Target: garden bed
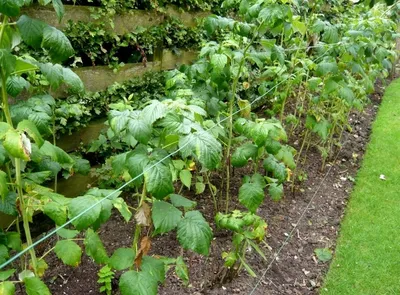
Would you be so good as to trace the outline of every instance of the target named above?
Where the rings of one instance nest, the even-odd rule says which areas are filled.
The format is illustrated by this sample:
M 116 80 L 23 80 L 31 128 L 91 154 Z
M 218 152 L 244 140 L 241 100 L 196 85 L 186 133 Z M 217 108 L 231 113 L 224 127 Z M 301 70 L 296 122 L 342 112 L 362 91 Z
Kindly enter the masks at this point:
M 159 288 L 159 294 L 249 294 L 254 290 L 253 294 L 317 294 L 329 265 L 318 261 L 314 253 L 315 248 L 325 248 L 334 249 L 340 223 L 357 170 L 360 165 L 370 133 L 370 128 L 382 96 L 382 88 L 377 86 L 375 94 L 371 96 L 372 103 L 361 113 L 353 113 L 351 117 L 352 133 L 345 133 L 342 148 L 333 161 L 321 172 L 321 157 L 316 149 L 310 148 L 307 154 L 307 164 L 300 168 L 308 179 L 297 185 L 293 194 L 290 187 L 285 187 L 285 198 L 277 203 L 267 199 L 257 213 L 268 221 L 268 235 L 266 239 L 268 246 L 263 245 L 262 249 L 267 255 L 267 263 L 257 253 L 247 253 L 248 262 L 259 276 L 252 278 L 244 270 L 232 282 L 220 283 L 222 264 L 221 253 L 229 248 L 231 236 L 228 232 L 219 230 L 213 225 L 215 239 L 212 243 L 209 257 L 201 256 L 187 251 L 184 257 L 190 271 L 190 284 L 186 288 L 170 271 L 164 285 Z M 53 252 L 45 258 L 50 267 L 43 279 L 53 294 L 100 294 L 97 273 L 100 268 L 84 253 L 80 267 L 74 268 L 62 264 Z M 108 222 L 101 227 L 99 233 L 109 254 L 119 247 L 130 247 L 133 235 L 134 221 L 126 223 L 119 214 L 114 214 Z M 181 250 L 174 233 L 153 238 L 150 254 L 178 257 Z M 207 220 L 213 224 L 214 211 L 208 190 L 204 194 L 193 198 Z M 37 248 L 38 255 L 42 255 L 54 245 L 58 238 L 54 237 Z M 241 180 L 243 169 L 236 169 L 234 175 L 236 186 L 232 187 L 232 194 L 236 196 Z M 273 256 L 288 238 L 288 243 L 282 250 L 266 274 L 262 277 Z M 293 237 L 288 236 L 305 210 L 305 214 L 294 231 Z M 113 291 L 117 292 L 119 274 L 117 274 Z M 293 146 L 298 147 L 299 143 L 292 140 Z M 222 181 L 215 176 L 213 182 Z M 126 198 L 127 202 L 132 203 L 132 198 Z M 234 205 L 240 208 L 240 203 Z M 21 289 L 17 294 L 22 294 Z

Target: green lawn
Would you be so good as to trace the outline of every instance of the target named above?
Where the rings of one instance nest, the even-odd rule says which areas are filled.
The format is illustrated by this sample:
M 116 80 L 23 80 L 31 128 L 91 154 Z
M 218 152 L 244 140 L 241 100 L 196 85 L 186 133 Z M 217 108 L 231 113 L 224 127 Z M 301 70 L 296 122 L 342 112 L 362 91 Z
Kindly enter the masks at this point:
M 321 294 L 333 294 L 337 295 L 350 294 L 354 295 L 361 294 L 400 294 L 400 79 L 397 79 L 387 88 L 375 122 L 373 126 L 372 136 L 361 168 L 356 179 L 356 185 L 352 193 L 340 231 L 335 257 L 331 264 L 325 283 L 321 290 Z M 387 180 L 380 180 L 381 173 L 385 176 Z

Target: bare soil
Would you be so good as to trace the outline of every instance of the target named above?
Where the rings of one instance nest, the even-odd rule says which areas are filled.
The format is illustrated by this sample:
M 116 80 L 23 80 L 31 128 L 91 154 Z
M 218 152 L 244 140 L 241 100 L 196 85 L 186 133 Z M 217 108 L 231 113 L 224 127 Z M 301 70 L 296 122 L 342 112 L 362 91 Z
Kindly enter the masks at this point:
M 223 264 L 220 254 L 230 248 L 230 233 L 215 229 L 209 257 L 204 257 L 188 251 L 183 254 L 190 271 L 190 285 L 185 287 L 171 270 L 164 284 L 159 287 L 159 293 L 164 295 L 179 294 L 304 294 L 317 294 L 330 264 L 318 262 L 313 251 L 317 248 L 329 248 L 334 250 L 340 224 L 348 198 L 353 186 L 353 180 L 361 162 L 369 139 L 371 124 L 374 118 L 382 96 L 382 87 L 377 86 L 375 94 L 371 96 L 371 104 L 361 113 L 351 113 L 352 133 L 346 132 L 343 137 L 343 145 L 335 160 L 327 164 L 325 170 L 321 172 L 321 157 L 317 149 L 312 147 L 308 150 L 306 164 L 300 167 L 308 179 L 297 184 L 293 193 L 290 187 L 286 187 L 284 199 L 276 203 L 267 198 L 257 213 L 268 221 L 268 232 L 265 245 L 260 244 L 269 261 L 264 261 L 257 253 L 247 252 L 247 260 L 258 276 L 253 279 L 243 270 L 232 282 L 220 284 L 220 271 Z M 45 259 L 49 266 L 44 279 L 53 295 L 100 294 L 97 273 L 100 267 L 84 254 L 81 265 L 76 268 L 63 265 L 52 252 Z M 99 232 L 109 254 L 119 247 L 130 247 L 133 239 L 134 221 L 126 223 L 119 214 L 113 214 L 110 220 L 102 226 Z M 153 239 L 150 255 L 180 256 L 181 249 L 173 232 Z M 210 195 L 206 193 L 202 197 L 194 196 L 198 204 L 198 208 L 209 222 L 213 223 L 214 211 Z M 232 189 L 232 195 L 236 195 L 241 181 L 240 171 L 235 171 L 235 185 Z M 55 244 L 56 238 L 38 248 L 38 255 L 47 251 Z M 117 273 L 113 293 L 118 294 L 118 278 L 121 273 Z M 292 144 L 298 149 L 300 144 L 292 139 Z M 274 262 L 273 256 L 281 249 Z M 21 295 L 24 291 L 20 289 L 16 292 Z M 289 235 L 294 227 L 293 236 Z M 287 239 L 288 243 L 281 247 Z M 213 182 L 221 180 L 214 178 Z M 272 266 L 266 271 L 269 264 Z M 298 222 L 303 213 L 303 218 Z

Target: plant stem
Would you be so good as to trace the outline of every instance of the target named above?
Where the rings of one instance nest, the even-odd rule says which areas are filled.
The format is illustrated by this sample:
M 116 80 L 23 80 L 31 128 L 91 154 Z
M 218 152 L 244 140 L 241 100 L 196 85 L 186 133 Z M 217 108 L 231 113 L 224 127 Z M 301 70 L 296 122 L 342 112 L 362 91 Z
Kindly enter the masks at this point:
M 213 199 L 214 207 L 216 214 L 218 211 L 218 207 L 216 197 L 216 193 L 213 188 L 209 179 L 208 173 L 206 171 L 204 174 L 210 191 Z

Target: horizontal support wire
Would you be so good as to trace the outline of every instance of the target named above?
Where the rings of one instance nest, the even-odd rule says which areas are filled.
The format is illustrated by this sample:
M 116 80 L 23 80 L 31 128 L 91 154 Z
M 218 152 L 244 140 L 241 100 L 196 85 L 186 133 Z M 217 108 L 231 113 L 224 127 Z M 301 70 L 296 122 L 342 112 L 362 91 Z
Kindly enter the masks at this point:
M 0 270 L 7 266 L 20 257 L 26 253 L 58 232 L 59 230 L 64 228 L 69 225 L 80 217 L 88 212 L 92 209 L 100 204 L 105 200 L 109 198 L 116 193 L 120 191 L 142 176 L 148 171 L 156 166 L 160 164 L 167 159 L 176 154 L 192 142 L 189 141 L 183 145 L 173 152 L 169 154 L 157 162 L 146 169 L 138 175 L 127 182 L 112 192 L 81 212 L 77 215 L 69 220 L 67 222 L 51 231 L 47 234 L 23 250 L 0 265 Z M 258 97 L 254 100 L 244 107 L 239 109 L 223 119 L 218 122 L 218 123 L 207 129 L 200 132 L 208 132 L 221 123 L 231 118 L 237 114 L 248 108 L 271 92 L 288 80 L 282 80 L 262 95 Z M 315 60 L 315 61 L 324 56 L 332 47 L 331 47 L 326 50 L 326 52 Z M 302 48 L 292 49 L 290 48 L 286 51 L 299 50 Z M 341 45 L 342 41 L 337 43 L 333 43 L 332 45 Z M 325 47 L 332 44 L 327 44 L 319 47 Z M 304 50 L 311 47 L 305 47 Z M 176 143 L 180 143 L 177 140 Z M 313 46 L 314 48 L 317 46 Z

